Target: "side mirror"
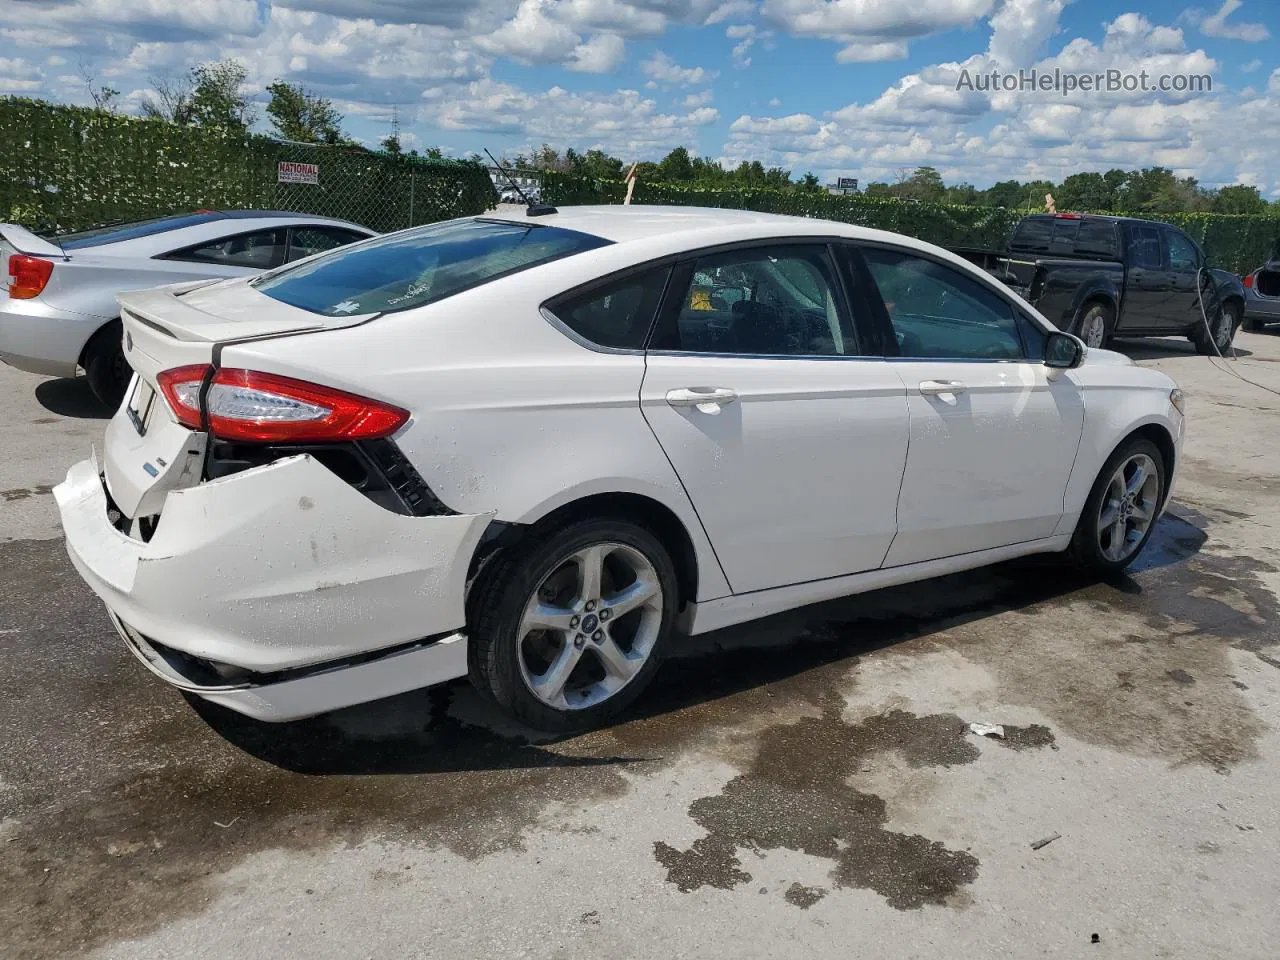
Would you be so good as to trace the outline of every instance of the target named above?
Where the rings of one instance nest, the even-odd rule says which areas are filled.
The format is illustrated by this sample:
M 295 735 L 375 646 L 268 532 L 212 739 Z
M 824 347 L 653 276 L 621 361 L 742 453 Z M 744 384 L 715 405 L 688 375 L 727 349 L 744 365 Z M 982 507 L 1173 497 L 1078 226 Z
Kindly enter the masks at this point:
M 1045 344 L 1044 357 L 1044 363 L 1048 368 L 1063 369 L 1073 369 L 1080 366 L 1084 360 L 1085 346 L 1077 337 L 1062 331 L 1053 331 L 1048 334 Z

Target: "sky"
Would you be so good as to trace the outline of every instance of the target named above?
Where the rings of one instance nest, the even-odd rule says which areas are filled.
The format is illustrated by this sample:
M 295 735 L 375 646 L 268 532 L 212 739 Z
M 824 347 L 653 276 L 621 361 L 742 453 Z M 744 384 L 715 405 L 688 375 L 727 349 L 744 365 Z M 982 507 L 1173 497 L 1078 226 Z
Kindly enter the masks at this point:
M 583 151 L 596 146 L 627 160 L 659 159 L 677 145 L 734 166 L 743 159 L 822 176 L 889 180 L 918 165 L 936 166 L 948 183 L 1044 178 L 1056 181 L 1073 172 L 1162 165 L 1209 186 L 1255 184 L 1268 199 L 1280 194 L 1280 0 L 1227 0 L 1197 7 L 1178 0 L 0 0 L 0 93 L 88 104 L 85 74 L 122 92 L 121 110 L 132 113 L 157 78 L 178 76 L 196 63 L 231 57 L 245 64 L 254 96 L 279 77 L 331 98 L 344 114 L 345 132 L 372 145 L 390 132 L 394 112 L 406 147 L 438 146 L 458 156 L 485 148 L 509 156 L 546 142 Z M 983 76 L 1040 74 L 1148 73 L 1150 90 L 983 89 Z M 1212 90 L 1153 89 L 1193 75 L 1208 77 Z

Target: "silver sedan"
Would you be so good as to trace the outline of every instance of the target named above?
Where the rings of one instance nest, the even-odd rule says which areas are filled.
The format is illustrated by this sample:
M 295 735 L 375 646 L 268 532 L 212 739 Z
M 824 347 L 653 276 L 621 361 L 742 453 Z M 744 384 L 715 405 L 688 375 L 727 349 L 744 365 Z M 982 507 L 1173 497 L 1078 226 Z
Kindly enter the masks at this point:
M 16 224 L 0 224 L 0 261 L 7 267 L 7 290 L 0 298 L 0 360 L 20 369 L 50 376 L 73 376 L 83 367 L 94 395 L 111 407 L 118 406 L 131 373 L 121 352 L 121 331 L 116 295 L 121 292 L 186 281 L 246 276 L 374 235 L 369 229 L 345 221 L 293 213 L 247 210 L 203 211 L 110 226 L 44 238 Z

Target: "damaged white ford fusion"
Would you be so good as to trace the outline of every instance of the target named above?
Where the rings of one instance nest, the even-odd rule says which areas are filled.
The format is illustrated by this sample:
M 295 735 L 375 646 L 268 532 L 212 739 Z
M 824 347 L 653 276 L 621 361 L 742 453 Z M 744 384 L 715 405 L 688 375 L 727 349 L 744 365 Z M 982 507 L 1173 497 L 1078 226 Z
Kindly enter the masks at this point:
M 841 224 L 730 211 L 586 207 L 467 218 L 372 239 L 250 279 L 169 287 L 121 296 L 125 353 L 135 376 L 97 456 L 75 465 L 56 492 L 71 558 L 140 662 L 171 685 L 265 721 L 304 717 L 468 675 L 516 716 L 539 729 L 570 730 L 605 722 L 635 699 L 683 634 L 707 632 L 809 603 L 1036 553 L 1066 551 L 1098 573 L 1124 569 L 1142 550 L 1169 495 L 1184 430 L 1182 394 L 1168 377 L 1064 334 L 989 276 L 943 250 L 909 238 Z

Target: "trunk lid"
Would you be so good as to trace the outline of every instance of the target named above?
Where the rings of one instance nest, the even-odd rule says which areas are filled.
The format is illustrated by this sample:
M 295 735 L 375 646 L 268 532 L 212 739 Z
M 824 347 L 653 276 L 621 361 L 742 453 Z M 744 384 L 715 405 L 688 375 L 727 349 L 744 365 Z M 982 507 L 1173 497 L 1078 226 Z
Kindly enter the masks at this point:
M 211 280 L 122 293 L 117 297 L 122 312 L 176 340 L 189 343 L 221 343 L 353 326 L 368 320 L 376 314 L 328 317 L 285 304 L 259 293 L 246 278 L 226 281 Z

